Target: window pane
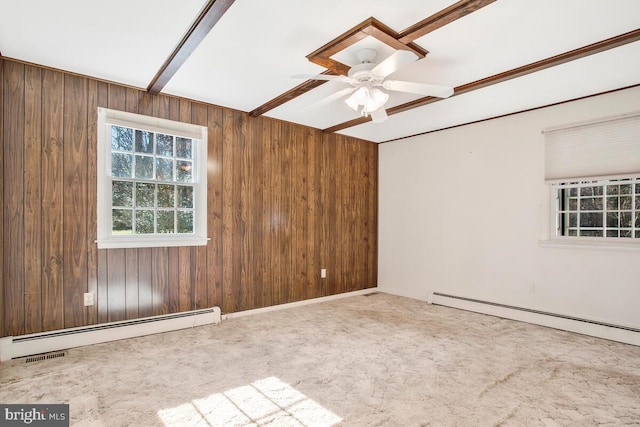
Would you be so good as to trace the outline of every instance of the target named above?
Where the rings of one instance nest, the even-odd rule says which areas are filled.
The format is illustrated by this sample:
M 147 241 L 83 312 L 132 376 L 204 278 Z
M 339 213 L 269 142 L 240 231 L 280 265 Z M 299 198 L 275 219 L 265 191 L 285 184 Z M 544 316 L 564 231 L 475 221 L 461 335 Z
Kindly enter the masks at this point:
M 620 193 L 623 194 L 632 194 L 632 185 L 630 184 L 623 184 L 625 185 L 620 185 Z
M 639 195 L 635 197 L 635 206 L 636 210 L 640 210 L 640 195 Z
M 578 194 L 577 189 L 578 188 L 570 188 L 569 191 L 569 196 L 572 197 L 577 197 Z
M 607 236 L 605 237 L 618 237 L 618 231 L 616 230 L 607 230 Z
M 619 226 L 619 214 L 614 212 L 610 212 L 608 213 L 607 214 L 607 227 L 616 228 L 620 227 Z
M 132 219 L 132 210 L 122 209 L 112 209 L 112 233 L 120 235 L 123 234 L 133 234 Z
M 177 200 L 178 208 L 193 208 L 193 188 L 188 186 L 177 186 L 178 196 Z
M 619 186 L 617 185 L 608 185 L 607 188 L 607 194 L 614 195 L 620 194 L 619 193 Z
M 158 207 L 167 207 L 171 208 L 175 207 L 174 196 L 174 185 L 158 184 Z
M 157 158 L 156 161 L 156 179 L 164 181 L 173 181 L 173 160 L 169 159 Z
M 622 196 L 624 197 L 620 197 L 620 204 L 619 209 L 622 210 L 631 210 L 632 208 L 632 197 L 630 196 Z
M 193 212 L 189 211 L 178 211 L 178 233 L 193 233 Z
M 601 186 L 594 186 L 590 187 L 582 187 L 580 190 L 580 195 L 583 197 L 595 196 L 602 195 L 603 193 L 603 187 Z
M 570 199 L 569 202 L 569 210 L 575 211 L 576 209 L 577 211 L 577 199 Z
M 188 159 L 192 159 L 192 140 L 188 138 L 176 137 L 176 157 Z
M 632 213 L 630 212 L 622 212 L 620 215 L 621 220 L 620 221 L 620 226 L 624 228 L 631 228 L 632 226 Z
M 632 234 L 633 235 L 631 230 L 621 230 L 620 233 L 620 237 L 623 238 L 632 238 Z
M 580 200 L 580 209 L 583 210 L 602 210 L 603 208 L 603 203 L 602 198 L 584 198 Z
M 589 237 L 601 237 L 604 235 L 603 234 L 602 230 L 580 230 L 580 236 Z
M 112 150 L 125 151 L 132 151 L 133 147 L 133 129 L 116 126 L 112 126 L 111 131 L 112 129 Z
M 577 230 L 573 229 L 570 229 L 568 235 L 571 236 L 577 236 Z
M 612 210 L 617 210 L 619 205 L 619 198 L 617 197 L 607 197 L 607 209 Z
M 569 226 L 572 227 L 577 227 L 577 219 L 578 215 L 576 213 L 573 213 L 569 214 Z
M 640 212 L 638 212 L 636 213 L 635 226 L 636 228 L 640 228 Z
M 192 182 L 192 162 L 188 161 L 176 161 L 176 181 L 183 182 Z
M 136 210 L 136 234 L 154 234 L 154 212 L 150 210 Z
M 112 206 L 117 207 L 133 207 L 133 183 L 129 182 L 117 181 L 112 181 Z
M 580 215 L 580 227 L 603 227 L 603 213 L 585 213 Z
M 135 130 L 135 152 L 140 153 L 153 154 L 153 133 L 148 131 Z
M 157 230 L 158 233 L 174 233 L 175 225 L 174 227 L 175 221 L 175 213 L 172 209 L 171 211 L 158 211 Z
M 173 157 L 173 136 L 169 135 L 161 134 L 156 134 L 156 154 L 162 156 Z
M 145 179 L 152 179 L 153 175 L 153 157 L 147 156 L 142 156 L 136 155 L 135 158 L 136 159 L 135 176 L 136 178 Z
M 112 176 L 117 177 L 131 177 L 132 173 L 132 162 L 133 160 L 132 155 L 128 154 L 116 153 L 112 153 Z
M 136 183 L 136 207 L 154 207 L 154 202 L 155 184 L 145 183 Z

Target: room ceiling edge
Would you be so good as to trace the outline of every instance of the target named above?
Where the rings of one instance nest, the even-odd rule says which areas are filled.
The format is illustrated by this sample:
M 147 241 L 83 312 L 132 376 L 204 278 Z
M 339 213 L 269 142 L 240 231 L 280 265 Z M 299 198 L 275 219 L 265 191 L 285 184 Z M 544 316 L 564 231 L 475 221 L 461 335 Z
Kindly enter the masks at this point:
M 576 98 L 568 99 L 560 101 L 525 109 L 471 121 L 436 129 L 400 137 L 378 142 L 378 145 L 402 140 L 433 133 L 452 129 L 464 126 L 475 124 L 519 114 L 551 107 L 590 98 L 626 90 L 640 87 L 640 83 L 636 84 L 582 96 Z

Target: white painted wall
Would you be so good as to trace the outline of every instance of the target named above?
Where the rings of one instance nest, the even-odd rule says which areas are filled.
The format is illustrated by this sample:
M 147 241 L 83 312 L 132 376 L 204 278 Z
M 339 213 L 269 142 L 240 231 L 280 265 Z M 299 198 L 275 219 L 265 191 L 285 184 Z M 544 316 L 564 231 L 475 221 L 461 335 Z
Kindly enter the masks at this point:
M 548 188 L 544 183 L 543 129 L 550 127 L 636 111 L 640 111 L 640 87 L 626 90 L 380 145 L 379 150 L 379 289 L 384 292 L 425 300 L 431 291 L 484 300 L 640 328 L 640 250 L 602 248 L 544 247 L 539 243 L 547 234 L 549 197 Z

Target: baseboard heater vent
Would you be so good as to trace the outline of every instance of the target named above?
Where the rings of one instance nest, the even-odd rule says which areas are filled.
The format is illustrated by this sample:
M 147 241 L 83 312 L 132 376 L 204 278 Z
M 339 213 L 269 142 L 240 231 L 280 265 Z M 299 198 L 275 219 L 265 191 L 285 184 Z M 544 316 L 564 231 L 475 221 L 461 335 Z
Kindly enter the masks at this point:
M 430 294 L 429 303 L 457 308 L 535 324 L 578 333 L 640 346 L 640 328 L 615 324 L 544 311 L 481 300 L 436 292 Z
M 66 352 L 56 352 L 52 353 L 49 353 L 41 355 L 29 357 L 26 358 L 25 363 L 29 363 L 53 359 L 66 356 Z
M 47 353 L 76 347 L 165 332 L 210 324 L 218 324 L 221 320 L 221 313 L 218 307 L 143 318 L 60 330 L 42 333 L 38 333 L 0 339 L 0 362 L 15 358 Z

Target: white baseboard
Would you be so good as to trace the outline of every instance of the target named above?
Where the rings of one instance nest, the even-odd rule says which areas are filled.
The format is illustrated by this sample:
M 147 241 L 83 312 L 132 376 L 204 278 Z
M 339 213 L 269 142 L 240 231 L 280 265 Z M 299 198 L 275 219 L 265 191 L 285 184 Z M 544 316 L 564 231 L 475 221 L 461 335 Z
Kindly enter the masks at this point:
M 254 315 L 267 312 L 312 304 L 349 297 L 361 295 L 365 295 L 378 292 L 378 288 L 376 287 L 355 291 L 331 295 L 327 296 L 287 303 L 277 305 L 231 313 L 222 315 L 222 320 L 224 320 L 246 316 Z
M 508 319 L 520 321 L 553 328 L 620 342 L 633 345 L 640 346 L 640 329 L 627 326 L 608 324 L 591 320 L 534 310 L 477 300 L 458 296 L 448 295 L 436 292 L 432 292 L 428 300 L 431 304 L 446 306 Z
M 15 358 L 56 351 L 88 345 L 176 330 L 211 324 L 218 324 L 221 320 L 221 313 L 218 307 L 213 308 L 143 318 L 117 322 L 113 322 L 25 335 L 0 338 L 0 362 Z

